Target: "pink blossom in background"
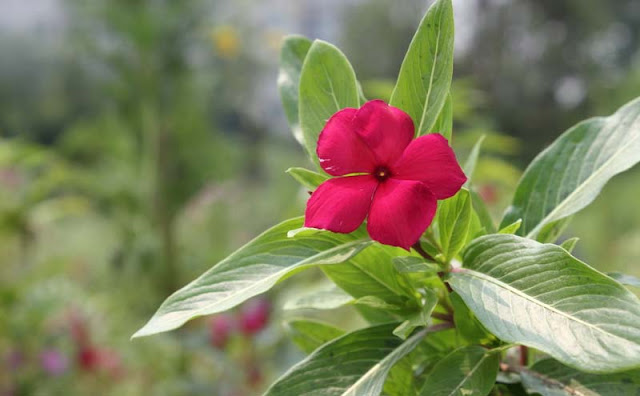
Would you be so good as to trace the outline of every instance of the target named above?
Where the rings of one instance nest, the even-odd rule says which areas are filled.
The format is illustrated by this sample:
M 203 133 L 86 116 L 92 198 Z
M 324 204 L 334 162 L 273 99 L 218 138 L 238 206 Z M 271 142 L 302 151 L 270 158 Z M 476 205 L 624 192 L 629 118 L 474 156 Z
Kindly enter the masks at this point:
M 437 207 L 437 201 L 448 198 L 456 194 L 467 179 L 446 139 L 441 134 L 430 134 L 414 139 L 414 123 L 408 114 L 379 100 L 366 102 L 360 109 L 348 108 L 340 110 L 330 118 L 319 136 L 317 151 L 321 167 L 329 174 L 335 177 L 324 182 L 314 191 L 307 204 L 305 215 L 305 227 L 319 228 L 341 233 L 353 233 L 367 218 L 367 230 L 372 239 L 384 244 L 401 247 L 408 250 L 420 237 L 433 220 Z

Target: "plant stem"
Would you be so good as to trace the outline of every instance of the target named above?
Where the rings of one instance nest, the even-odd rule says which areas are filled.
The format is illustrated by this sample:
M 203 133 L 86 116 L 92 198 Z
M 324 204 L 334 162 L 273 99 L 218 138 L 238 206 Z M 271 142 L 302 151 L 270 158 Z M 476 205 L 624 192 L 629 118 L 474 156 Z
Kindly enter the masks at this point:
M 446 314 L 435 312 L 434 311 L 431 315 L 432 317 L 436 319 L 443 320 L 443 321 L 453 323 L 453 315 L 451 314 Z
M 520 349 L 520 365 L 523 366 L 527 366 L 528 364 L 528 347 L 521 345 L 519 349 Z
M 436 262 L 436 260 L 428 253 L 423 249 L 420 243 L 420 241 L 418 241 L 412 246 L 416 251 L 416 252 L 426 259 L 433 262 Z

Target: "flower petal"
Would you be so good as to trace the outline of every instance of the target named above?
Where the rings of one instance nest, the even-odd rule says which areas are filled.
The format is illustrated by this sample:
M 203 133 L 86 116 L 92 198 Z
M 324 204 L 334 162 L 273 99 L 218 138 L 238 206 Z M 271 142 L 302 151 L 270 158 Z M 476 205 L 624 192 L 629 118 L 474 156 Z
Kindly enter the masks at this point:
M 372 239 L 384 244 L 401 247 L 408 250 L 420 237 L 432 221 L 437 209 L 437 200 L 433 193 L 421 182 L 389 179 L 378 186 L 369 212 L 367 228 Z
M 358 110 L 353 108 L 345 108 L 334 114 L 329 120 L 320 134 L 317 147 L 317 153 L 321 167 L 329 174 L 335 176 L 342 176 L 351 173 L 371 173 L 375 168 L 375 163 L 373 154 L 362 139 L 356 132 L 354 122 L 354 118 Z
M 304 226 L 329 230 L 334 232 L 347 233 L 355 231 L 364 220 L 369 210 L 372 198 L 378 184 L 377 180 L 368 174 L 361 176 L 350 176 L 330 179 L 321 184 L 308 200 L 306 209 Z
M 389 166 L 399 158 L 406 147 L 414 137 L 414 125 L 409 115 L 397 108 L 388 105 L 384 102 L 380 100 L 374 100 L 366 103 L 358 110 L 355 116 L 354 122 L 357 131 L 374 154 L 377 160 L 377 165 L 382 166 Z
M 456 194 L 467 179 L 457 161 L 453 150 L 449 147 L 447 139 L 439 134 L 428 134 L 412 141 L 405 150 L 401 158 L 391 167 L 392 177 L 396 179 L 421 181 L 432 191 L 439 200 L 448 198 Z

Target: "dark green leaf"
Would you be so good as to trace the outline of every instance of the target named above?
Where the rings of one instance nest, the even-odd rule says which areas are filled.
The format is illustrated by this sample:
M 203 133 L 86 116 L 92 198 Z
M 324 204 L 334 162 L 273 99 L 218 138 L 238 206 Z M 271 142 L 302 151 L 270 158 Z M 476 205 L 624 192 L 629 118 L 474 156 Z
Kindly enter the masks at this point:
M 614 176 L 628 169 L 640 161 L 640 97 L 624 106 L 611 116 L 583 121 L 567 131 L 549 147 L 536 157 L 527 169 L 519 183 L 512 204 L 505 214 L 502 225 L 510 224 L 520 217 L 524 220 L 518 234 L 534 238 L 544 227 L 578 212 L 593 201 L 607 182 Z
M 485 396 L 491 391 L 496 379 L 500 357 L 499 353 L 490 351 L 478 346 L 468 346 L 456 350 L 449 354 L 434 367 L 427 378 L 420 394 L 424 396 Z
M 338 48 L 326 42 L 319 40 L 315 40 L 310 48 L 303 64 L 300 78 L 299 99 L 299 116 L 305 145 L 314 162 L 318 163 L 316 148 L 318 137 L 330 117 L 338 111 L 347 107 L 359 107 L 359 98 L 355 72 L 346 58 Z
M 411 315 L 393 331 L 393 334 L 405 340 L 417 327 L 428 326 L 431 321 L 431 314 L 438 303 L 438 296 L 436 292 L 430 289 L 424 289 L 423 304 L 419 311 Z
M 265 232 L 232 254 L 195 280 L 169 297 L 145 326 L 134 334 L 134 338 L 158 333 L 175 329 L 194 317 L 216 313 L 230 309 L 248 299 L 269 290 L 281 279 L 295 272 L 314 265 L 342 263 L 354 256 L 370 244 L 361 230 L 351 234 L 339 234 L 323 231 L 298 236 L 292 239 L 287 236 L 289 230 L 302 227 L 303 218 L 296 218 L 282 223 Z
M 464 340 L 471 344 L 485 344 L 494 337 L 487 331 L 465 304 L 461 297 L 456 293 L 454 292 L 450 294 L 450 299 L 453 307 L 454 315 L 454 321 L 456 329 Z
M 266 392 L 265 396 L 305 396 L 316 395 L 328 396 L 339 395 L 343 396 L 380 395 L 387 375 L 392 367 L 419 344 L 427 333 L 426 329 L 416 334 L 404 342 L 391 333 L 396 324 L 387 324 L 368 328 L 349 333 L 321 347 L 304 360 L 293 367 L 272 385 Z
M 292 341 L 304 352 L 308 354 L 312 352 L 324 344 L 343 335 L 344 331 L 333 326 L 322 322 L 303 319 L 297 319 L 286 322 L 286 326 L 289 331 Z
M 545 244 L 513 235 L 495 234 L 481 237 L 472 242 L 463 255 L 465 269 L 452 273 L 448 281 L 450 285 L 461 297 L 487 329 L 504 341 L 522 344 L 539 349 L 564 363 L 582 370 L 594 372 L 612 372 L 640 366 L 640 302 L 638 298 L 618 283 L 573 257 L 565 250 L 557 245 Z
M 581 372 L 566 366 L 552 359 L 545 359 L 535 363 L 531 368 L 523 368 L 520 374 L 523 383 L 529 392 L 536 392 L 544 396 L 596 396 L 600 395 L 637 396 L 640 392 L 640 370 L 611 374 L 598 375 Z
M 468 187 L 471 182 L 476 166 L 479 156 L 481 147 L 486 135 L 482 135 L 475 144 L 472 149 L 463 167 L 464 172 L 467 177 L 467 181 L 466 181 L 464 186 Z
M 522 219 L 519 219 L 513 223 L 502 228 L 498 231 L 498 233 L 503 234 L 515 234 L 520 227 L 522 223 Z
M 282 46 L 280 56 L 280 64 L 278 80 L 278 86 L 281 99 L 286 116 L 293 134 L 297 141 L 304 146 L 304 139 L 299 121 L 298 108 L 298 100 L 300 77 L 302 67 L 304 60 L 311 45 L 311 41 L 303 36 L 292 35 L 285 37 Z
M 487 233 L 496 233 L 496 227 L 490 214 L 485 203 L 477 192 L 471 189 L 470 194 L 472 202 L 472 206 L 480 221 L 480 222 L 485 229 Z
M 451 0 L 437 0 L 429 9 L 419 26 L 412 40 L 407 53 L 402 63 L 398 79 L 390 100 L 391 105 L 400 108 L 409 114 L 414 121 L 417 137 L 432 132 L 440 132 L 432 129 L 448 97 L 453 71 L 453 56 L 454 28 L 453 11 Z

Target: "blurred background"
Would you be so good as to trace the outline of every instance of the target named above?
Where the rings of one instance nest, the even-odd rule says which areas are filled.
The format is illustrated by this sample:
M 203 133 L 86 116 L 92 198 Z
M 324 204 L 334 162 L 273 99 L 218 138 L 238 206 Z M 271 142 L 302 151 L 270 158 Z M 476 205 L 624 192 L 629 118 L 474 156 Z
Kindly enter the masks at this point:
M 129 336 L 143 324 L 167 296 L 269 226 L 302 213 L 307 193 L 283 172 L 290 166 L 311 166 L 289 132 L 276 89 L 280 40 L 286 34 L 296 33 L 336 43 L 352 62 L 368 98 L 388 98 L 406 48 L 430 0 L 276 0 L 272 1 L 164 0 L 0 0 L 0 337 L 0 395 L 209 395 L 238 396 L 259 394 L 269 382 L 304 355 L 288 342 L 284 321 L 301 313 L 282 310 L 283 301 L 298 289 L 318 281 L 320 272 L 308 271 L 293 278 L 263 298 L 252 300 L 230 313 L 193 321 L 179 331 L 131 342 Z M 576 121 L 595 115 L 607 115 L 640 93 L 640 3 L 636 0 L 455 0 L 456 52 L 454 80 L 454 147 L 462 160 L 481 135 L 487 135 L 474 180 L 497 220 L 506 206 L 522 170 L 536 154 Z M 565 235 L 581 237 L 575 253 L 598 269 L 640 275 L 640 172 L 636 169 L 614 179 L 595 203 L 576 217 Z

